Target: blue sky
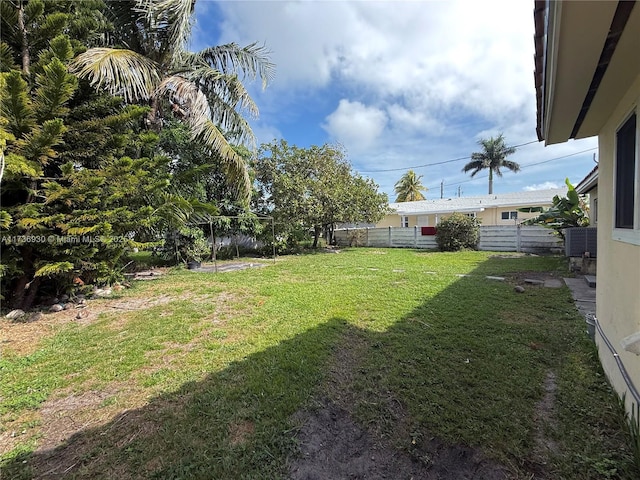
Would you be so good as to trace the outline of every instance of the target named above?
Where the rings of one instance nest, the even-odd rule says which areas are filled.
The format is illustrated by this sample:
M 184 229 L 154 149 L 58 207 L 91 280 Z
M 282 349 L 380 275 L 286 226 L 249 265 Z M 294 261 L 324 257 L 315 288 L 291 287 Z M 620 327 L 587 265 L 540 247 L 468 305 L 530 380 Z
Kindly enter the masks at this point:
M 486 194 L 488 181 L 484 171 L 472 179 L 461 171 L 472 152 L 479 150 L 478 140 L 503 133 L 509 145 L 522 145 L 510 159 L 519 163 L 523 169 L 517 174 L 506 171 L 503 177 L 494 179 L 494 193 L 561 187 L 566 177 L 576 185 L 595 165 L 596 137 L 546 147 L 536 141 L 536 117 L 534 79 L 533 0 L 368 1 L 316 0 L 286 1 L 197 1 L 195 22 L 191 47 L 196 50 L 213 45 L 234 42 L 244 46 L 257 41 L 268 48 L 277 73 L 272 83 L 263 91 L 257 83 L 248 87 L 261 112 L 259 118 L 250 121 L 259 144 L 282 138 L 299 147 L 336 143 L 343 145 L 354 170 L 373 179 L 394 202 L 393 184 L 410 168 L 422 175 L 428 198 L 440 198 L 440 183 L 444 182 L 444 196 Z

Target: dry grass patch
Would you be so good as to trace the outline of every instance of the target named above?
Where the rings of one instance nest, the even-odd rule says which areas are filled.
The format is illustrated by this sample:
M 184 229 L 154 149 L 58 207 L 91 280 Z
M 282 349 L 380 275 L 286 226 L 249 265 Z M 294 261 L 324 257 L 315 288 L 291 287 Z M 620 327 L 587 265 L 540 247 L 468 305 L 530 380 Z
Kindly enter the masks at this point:
M 236 446 L 244 444 L 248 441 L 253 434 L 255 430 L 255 425 L 253 422 L 246 420 L 242 420 L 240 421 L 234 422 L 229 425 L 229 441 L 232 446 Z

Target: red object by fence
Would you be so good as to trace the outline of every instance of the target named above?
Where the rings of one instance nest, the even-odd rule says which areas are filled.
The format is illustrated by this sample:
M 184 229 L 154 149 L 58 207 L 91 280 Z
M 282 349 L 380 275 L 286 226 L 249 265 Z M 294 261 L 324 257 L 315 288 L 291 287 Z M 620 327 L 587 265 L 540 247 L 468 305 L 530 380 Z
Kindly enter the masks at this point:
M 421 235 L 425 236 L 430 235 L 436 235 L 437 231 L 436 227 L 421 227 Z

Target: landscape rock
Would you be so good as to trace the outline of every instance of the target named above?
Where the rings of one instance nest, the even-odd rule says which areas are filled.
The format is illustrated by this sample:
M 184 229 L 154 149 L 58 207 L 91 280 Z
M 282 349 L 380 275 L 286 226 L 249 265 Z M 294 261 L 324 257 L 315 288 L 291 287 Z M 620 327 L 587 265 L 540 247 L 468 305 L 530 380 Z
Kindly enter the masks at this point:
M 19 308 L 8 313 L 5 317 L 5 318 L 10 319 L 15 319 L 19 318 L 24 315 L 25 315 L 25 312 Z
M 65 294 L 64 294 L 60 296 L 60 302 L 65 302 L 69 300 L 69 295 Z
M 525 288 L 519 285 L 514 287 L 515 292 L 519 293 L 523 293 L 525 292 Z
M 59 312 L 63 310 L 64 308 L 62 305 L 58 304 L 53 304 L 49 309 L 50 312 Z
M 73 308 L 76 306 L 71 302 L 69 302 L 64 305 L 64 310 L 68 310 Z
M 28 317 L 26 321 L 29 322 L 35 322 L 43 319 L 44 317 L 43 313 L 41 312 L 32 312 Z

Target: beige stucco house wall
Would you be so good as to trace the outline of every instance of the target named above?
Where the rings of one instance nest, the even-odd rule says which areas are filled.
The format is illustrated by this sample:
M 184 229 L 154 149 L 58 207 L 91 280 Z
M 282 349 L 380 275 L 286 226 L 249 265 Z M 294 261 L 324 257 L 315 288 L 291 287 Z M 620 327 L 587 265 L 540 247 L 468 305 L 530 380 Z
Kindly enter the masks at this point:
M 621 100 L 599 134 L 599 150 L 601 160 L 599 166 L 599 184 L 601 193 L 598 197 L 598 208 L 601 213 L 598 223 L 598 257 L 596 304 L 597 318 L 610 342 L 615 346 L 620 359 L 636 385 L 640 389 L 640 356 L 625 350 L 622 346 L 622 340 L 640 331 L 640 230 L 638 225 L 629 232 L 614 228 L 614 179 L 616 143 L 616 131 L 632 110 L 640 116 L 640 74 L 633 86 Z M 614 372 L 609 376 L 617 391 L 625 392 L 627 388 L 617 366 L 617 359 L 609 352 L 602 335 L 597 337 L 601 359 L 607 372 Z M 637 197 L 640 193 L 636 187 L 636 205 L 640 204 Z M 640 138 L 640 132 L 636 132 L 636 139 Z M 636 211 L 636 222 L 638 222 L 638 211 Z
M 547 2 L 540 0 L 535 2 L 536 52 L 536 88 L 538 108 L 538 137 L 547 144 L 560 143 L 571 139 L 598 135 L 599 155 L 597 190 L 594 198 L 597 202 L 598 250 L 596 304 L 597 327 L 596 338 L 600 359 L 609 380 L 618 393 L 625 396 L 627 409 L 631 412 L 632 404 L 640 405 L 640 262 L 640 2 L 605 2 L 571 1 Z M 620 205 L 630 208 L 631 215 L 616 229 L 616 213 Z M 615 173 L 624 164 L 630 171 L 620 178 Z M 631 127 L 634 114 L 636 119 L 635 132 Z

